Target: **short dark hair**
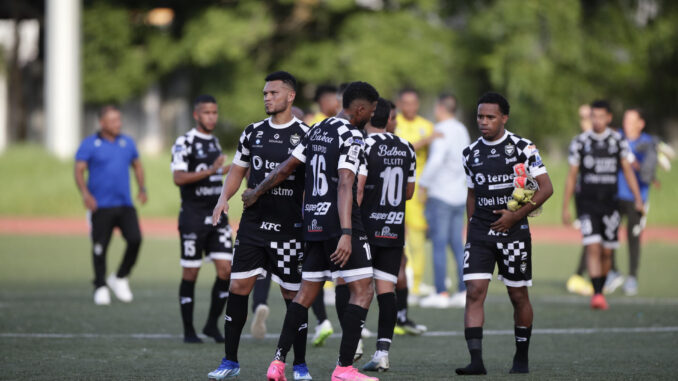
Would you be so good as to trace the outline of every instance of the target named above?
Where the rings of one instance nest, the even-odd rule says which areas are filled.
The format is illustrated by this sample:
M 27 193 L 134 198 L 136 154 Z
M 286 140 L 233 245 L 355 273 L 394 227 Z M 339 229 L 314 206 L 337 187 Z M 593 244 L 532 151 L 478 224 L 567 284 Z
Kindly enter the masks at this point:
M 404 94 L 411 93 L 415 94 L 418 98 L 419 97 L 419 93 L 415 88 L 411 87 L 404 87 L 398 92 L 398 96 L 399 98 L 403 96 Z
M 590 106 L 593 110 L 595 108 L 600 109 L 604 109 L 609 113 L 611 113 L 611 107 L 608 101 L 600 99 L 593 101 L 590 105 Z
M 356 100 L 359 99 L 365 100 L 371 103 L 377 101 L 379 97 L 379 93 L 377 91 L 373 86 L 366 82 L 357 81 L 355 82 L 351 82 L 346 88 L 343 94 L 342 105 L 345 110 L 350 107 L 351 103 Z
M 438 99 L 438 103 L 444 107 L 446 111 L 452 114 L 456 113 L 457 107 L 457 100 L 456 96 L 451 93 L 443 93 L 439 95 Z
M 377 101 L 377 104 L 372 117 L 369 123 L 374 127 L 382 129 L 386 127 L 389 119 L 391 109 L 390 105 L 390 101 L 380 97 Z
M 279 80 L 291 87 L 295 92 L 297 88 L 297 81 L 295 77 L 289 73 L 285 71 L 277 71 L 267 75 L 265 79 L 266 82 L 272 81 Z
M 120 109 L 115 105 L 111 104 L 107 104 L 103 106 L 98 110 L 98 118 L 101 119 L 110 111 L 116 111 L 120 112 Z
M 389 102 L 388 100 L 391 110 L 397 109 L 396 108 L 396 104 L 393 102 L 389 100 Z
M 217 104 L 217 102 L 215 98 L 211 95 L 207 94 L 203 94 L 198 96 L 194 99 L 193 106 L 194 109 L 199 105 L 203 103 L 212 103 Z
M 641 120 L 646 121 L 646 113 L 644 109 L 640 107 L 633 107 L 626 110 L 627 111 L 632 111 L 636 112 L 638 116 Z
M 494 92 L 487 92 L 478 99 L 477 106 L 484 103 L 487 104 L 497 104 L 499 107 L 501 112 L 505 115 L 509 115 L 510 110 L 510 106 L 508 102 L 505 97 L 498 93 Z
M 315 102 L 318 102 L 323 95 L 327 94 L 335 94 L 336 96 L 337 91 L 337 87 L 333 85 L 329 85 L 325 84 L 326 85 L 319 85 L 316 89 L 314 99 Z

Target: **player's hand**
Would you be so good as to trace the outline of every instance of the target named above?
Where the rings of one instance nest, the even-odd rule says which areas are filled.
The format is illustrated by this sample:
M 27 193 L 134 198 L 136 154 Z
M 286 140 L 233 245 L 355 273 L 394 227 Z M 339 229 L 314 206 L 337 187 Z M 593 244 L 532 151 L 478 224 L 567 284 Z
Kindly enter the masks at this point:
M 495 231 L 504 233 L 508 231 L 518 220 L 516 213 L 506 209 L 502 209 L 500 210 L 494 210 L 493 213 L 496 214 L 501 214 L 501 217 L 496 221 L 490 225 L 490 228 Z
M 569 226 L 571 222 L 571 215 L 569 209 L 570 208 L 564 208 L 562 211 L 562 223 L 567 226 Z
M 138 194 L 137 197 L 138 201 L 143 205 L 147 202 L 148 199 L 146 191 L 144 189 L 140 189 Z
M 340 238 L 336 248 L 335 252 L 331 254 L 330 259 L 332 262 L 342 268 L 348 261 L 352 251 L 351 240 L 351 236 L 344 233 Z
M 95 198 L 89 193 L 85 193 L 84 195 L 83 193 L 83 202 L 86 208 L 91 211 L 94 212 L 97 208 L 97 202 Z
M 212 219 L 212 225 L 215 226 L 218 224 L 222 214 L 227 215 L 229 209 L 229 205 L 226 201 L 221 198 L 220 197 L 217 203 L 217 204 L 213 210 Z
M 643 216 L 645 213 L 645 208 L 643 202 L 640 200 L 639 200 L 635 202 L 635 210 L 642 214 Z
M 241 196 L 245 208 L 250 206 L 254 204 L 257 201 L 258 197 L 254 189 L 248 188 L 243 192 L 242 197 Z
M 220 168 L 222 168 L 224 163 L 226 159 L 226 156 L 222 154 L 214 161 L 211 167 L 211 168 L 216 174 L 216 171 Z
M 419 187 L 418 192 L 418 201 L 423 204 L 425 204 L 427 199 L 427 189 L 424 187 Z

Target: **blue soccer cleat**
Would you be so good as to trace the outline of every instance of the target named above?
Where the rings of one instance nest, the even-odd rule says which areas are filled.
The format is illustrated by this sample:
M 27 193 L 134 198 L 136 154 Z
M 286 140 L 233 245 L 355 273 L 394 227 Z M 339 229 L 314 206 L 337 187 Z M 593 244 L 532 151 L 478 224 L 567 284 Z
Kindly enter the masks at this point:
M 219 367 L 213 371 L 208 374 L 208 380 L 222 380 L 227 379 L 234 378 L 238 376 L 240 372 L 240 368 L 238 363 L 233 361 L 228 360 L 224 357 Z
M 303 364 L 294 365 L 293 369 L 294 371 L 294 379 L 295 381 L 306 380 L 312 380 L 312 378 L 309 372 L 307 365 L 305 363 L 301 363 Z

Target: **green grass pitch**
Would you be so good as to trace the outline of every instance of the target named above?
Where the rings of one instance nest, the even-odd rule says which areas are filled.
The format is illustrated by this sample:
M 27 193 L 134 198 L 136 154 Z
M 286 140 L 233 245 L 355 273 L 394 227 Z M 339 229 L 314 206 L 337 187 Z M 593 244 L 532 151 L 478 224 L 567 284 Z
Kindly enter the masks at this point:
M 181 325 L 177 298 L 180 269 L 178 263 L 178 239 L 146 239 L 131 281 L 135 299 L 130 305 L 114 301 L 110 307 L 95 307 L 91 300 L 91 266 L 88 240 L 84 237 L 0 236 L 0 376 L 1 380 L 133 380 L 183 380 L 206 379 L 206 374 L 217 366 L 223 354 L 223 346 L 210 342 L 200 345 L 186 345 L 181 342 Z M 628 298 L 618 294 L 610 297 L 610 311 L 590 311 L 587 298 L 565 293 L 564 283 L 576 264 L 579 247 L 534 244 L 534 286 L 531 290 L 535 319 L 530 355 L 532 374 L 525 376 L 508 376 L 514 347 L 512 333 L 512 310 L 503 286 L 494 279 L 486 305 L 484 356 L 490 379 L 506 378 L 535 379 L 674 379 L 678 368 L 678 282 L 674 274 L 678 266 L 675 246 L 652 244 L 645 246 L 640 271 L 640 296 Z M 391 371 L 378 375 L 383 380 L 443 380 L 453 377 L 454 368 L 467 364 L 468 356 L 463 335 L 463 310 L 426 310 L 415 307 L 410 310 L 411 317 L 428 326 L 438 336 L 396 337 L 391 350 Z M 255 340 L 245 337 L 240 345 L 241 380 L 262 380 L 273 354 L 277 339 Z M 328 380 L 338 354 L 339 338 L 330 338 L 323 348 L 308 348 L 307 361 L 316 380 Z M 197 286 L 195 321 L 197 330 L 201 328 L 207 312 L 209 291 L 215 274 L 211 264 L 205 264 Z M 268 323 L 270 333 L 279 333 L 283 316 L 283 304 L 275 285 L 270 296 L 272 313 Z M 118 264 L 123 242 L 116 236 L 109 250 L 109 268 Z M 376 300 L 369 313 L 367 327 L 376 332 L 377 320 Z M 370 356 L 374 349 L 375 337 L 365 340 L 365 355 Z M 619 259 L 621 269 L 626 270 L 626 251 L 622 250 Z M 328 313 L 338 331 L 335 309 L 328 307 Z M 310 334 L 316 324 L 310 313 Z

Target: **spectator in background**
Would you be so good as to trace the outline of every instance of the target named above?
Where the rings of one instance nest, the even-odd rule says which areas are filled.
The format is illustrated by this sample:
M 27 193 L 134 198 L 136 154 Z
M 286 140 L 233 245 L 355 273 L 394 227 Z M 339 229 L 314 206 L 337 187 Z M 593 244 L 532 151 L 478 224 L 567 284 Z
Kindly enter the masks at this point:
M 650 207 L 648 201 L 650 186 L 654 179 L 657 165 L 657 140 L 643 131 L 646 124 L 644 115 L 642 110 L 638 108 L 627 109 L 624 115 L 622 136 L 626 138 L 630 148 L 636 160 L 630 164 L 636 177 L 645 208 L 645 214 Z M 640 254 L 640 236 L 645 226 L 646 216 L 635 210 L 633 194 L 621 171 L 618 175 L 618 195 L 621 215 L 627 217 L 627 236 L 629 248 L 629 275 L 624 282 L 623 277 L 614 266 L 608 277 L 605 291 L 610 293 L 623 284 L 624 293 L 629 296 L 638 294 L 637 273 Z
M 94 282 L 94 304 L 99 305 L 110 305 L 109 287 L 120 301 L 131 302 L 133 298 L 128 281 L 128 277 L 137 259 L 142 239 L 137 216 L 130 194 L 129 167 L 133 167 L 138 186 L 138 200 L 144 205 L 147 200 L 143 168 L 133 139 L 126 135 L 121 134 L 121 113 L 117 107 L 109 105 L 101 108 L 99 112 L 100 131 L 84 139 L 75 156 L 75 179 L 90 219 L 91 237 L 93 246 L 92 255 L 95 275 Z M 120 229 L 127 244 L 123 258 L 117 272 L 105 279 L 106 267 L 106 253 L 114 227 Z M 88 170 L 88 178 L 86 183 L 83 174 Z
M 427 159 L 428 147 L 435 138 L 432 123 L 424 118 L 418 115 L 420 105 L 417 90 L 407 88 L 400 91 L 397 107 L 402 111 L 397 117 L 396 135 L 403 138 L 412 144 L 416 152 L 416 172 L 417 182 L 420 177 Z M 425 267 L 425 249 L 427 224 L 424 215 L 424 204 L 417 188 L 413 198 L 407 201 L 406 206 L 407 213 L 405 217 L 406 231 L 406 252 L 413 274 L 413 280 L 411 289 L 413 295 L 419 295 L 421 282 Z
M 455 118 L 457 103 L 456 96 L 449 94 L 441 94 L 435 106 L 435 116 L 438 123 L 435 126 L 435 131 L 441 133 L 442 137 L 433 141 L 430 147 L 429 157 L 420 179 L 420 194 L 426 201 L 425 213 L 429 228 L 429 236 L 433 245 L 433 267 L 436 292 L 421 300 L 420 307 L 446 308 L 450 306 L 457 307 L 464 307 L 466 299 L 466 287 L 463 281 L 464 246 L 462 236 L 463 231 L 467 189 L 465 173 L 461 160 L 463 149 L 471 143 L 467 128 Z M 447 273 L 447 245 L 452 249 L 457 267 L 457 292 L 450 298 L 445 282 Z
M 307 124 L 310 126 L 322 121 L 327 118 L 336 115 L 339 109 L 339 100 L 337 96 L 338 87 L 331 85 L 319 85 L 316 90 L 314 100 L 320 110 L 311 117 Z

